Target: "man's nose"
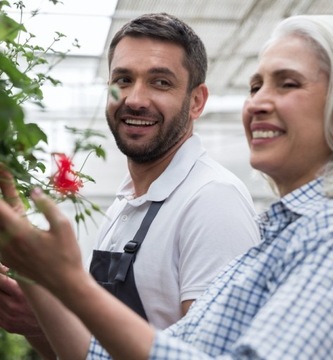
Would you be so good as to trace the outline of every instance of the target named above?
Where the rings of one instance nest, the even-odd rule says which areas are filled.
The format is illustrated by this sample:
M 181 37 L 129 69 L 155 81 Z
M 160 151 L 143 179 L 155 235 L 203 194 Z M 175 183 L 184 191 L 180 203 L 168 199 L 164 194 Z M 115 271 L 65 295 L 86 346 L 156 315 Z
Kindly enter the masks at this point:
M 137 82 L 127 89 L 126 90 L 124 94 L 125 98 L 125 102 L 124 100 L 125 105 L 133 109 L 148 108 L 150 103 L 150 99 L 149 92 L 146 86 L 140 82 Z

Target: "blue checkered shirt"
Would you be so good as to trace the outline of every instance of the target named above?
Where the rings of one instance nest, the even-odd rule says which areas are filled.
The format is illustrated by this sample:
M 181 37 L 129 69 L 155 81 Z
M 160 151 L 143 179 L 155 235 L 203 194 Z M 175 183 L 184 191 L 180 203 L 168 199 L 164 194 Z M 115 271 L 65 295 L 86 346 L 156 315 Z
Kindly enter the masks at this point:
M 175 359 L 188 360 L 217 358 L 221 359 L 274 359 L 278 360 L 299 359 L 324 360 L 333 359 L 333 200 L 322 195 L 322 180 L 317 179 L 287 195 L 271 206 L 269 210 L 260 216 L 260 224 L 263 241 L 243 255 L 231 262 L 224 272 L 219 275 L 205 293 L 194 304 L 185 317 L 166 330 L 157 332 L 149 359 Z M 111 359 L 93 338 L 87 359 Z

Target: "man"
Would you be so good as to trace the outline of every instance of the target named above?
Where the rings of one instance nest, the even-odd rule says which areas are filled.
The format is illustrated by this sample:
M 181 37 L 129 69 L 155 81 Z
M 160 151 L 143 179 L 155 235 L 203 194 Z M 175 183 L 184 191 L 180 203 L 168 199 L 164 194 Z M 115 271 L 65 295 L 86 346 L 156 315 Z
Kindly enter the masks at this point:
M 240 180 L 209 157 L 201 145 L 199 137 L 193 134 L 193 122 L 202 114 L 208 95 L 205 80 L 207 61 L 205 49 L 201 41 L 191 28 L 175 17 L 165 14 L 147 14 L 127 23 L 115 36 L 110 45 L 109 58 L 110 72 L 109 85 L 119 87 L 120 97 L 117 101 L 109 94 L 106 109 L 107 120 L 119 148 L 127 156 L 129 173 L 120 188 L 115 202 L 111 207 L 92 256 L 90 268 L 92 274 L 99 283 L 156 327 L 162 329 L 175 322 L 185 314 L 191 304 L 204 290 L 219 270 L 233 258 L 255 244 L 259 239 L 258 229 L 253 219 L 254 212 L 250 195 Z

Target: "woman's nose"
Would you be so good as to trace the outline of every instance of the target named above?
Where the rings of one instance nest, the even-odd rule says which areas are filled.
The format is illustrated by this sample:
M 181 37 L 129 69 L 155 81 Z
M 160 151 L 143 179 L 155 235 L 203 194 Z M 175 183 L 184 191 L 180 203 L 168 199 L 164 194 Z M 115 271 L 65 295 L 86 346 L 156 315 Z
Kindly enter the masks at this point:
M 127 88 L 125 92 L 124 93 L 125 100 L 124 101 L 125 105 L 135 110 L 137 109 L 144 108 L 148 108 L 150 103 L 149 93 L 148 90 L 143 84 L 139 83 L 134 83 L 131 87 Z
M 245 106 L 247 112 L 248 112 L 252 115 L 262 113 L 268 113 L 272 111 L 274 107 L 274 100 L 273 95 L 271 91 L 264 88 L 261 88 L 247 99 Z

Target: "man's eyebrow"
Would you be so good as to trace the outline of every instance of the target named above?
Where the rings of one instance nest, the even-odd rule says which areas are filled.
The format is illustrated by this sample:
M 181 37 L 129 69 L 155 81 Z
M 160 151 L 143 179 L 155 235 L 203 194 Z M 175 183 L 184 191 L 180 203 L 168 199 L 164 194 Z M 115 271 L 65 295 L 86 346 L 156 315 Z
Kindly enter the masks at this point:
M 168 68 L 166 67 L 154 67 L 148 70 L 149 75 L 150 74 L 165 75 L 170 76 L 174 78 L 176 78 L 176 74 Z M 118 75 L 127 74 L 131 74 L 132 71 L 130 69 L 122 67 L 116 67 L 111 71 L 111 75 Z
M 117 74 L 117 75 L 120 74 L 127 74 L 131 72 L 128 69 L 120 67 L 117 67 L 113 69 L 111 73 L 112 75 Z
M 148 73 L 153 74 L 162 74 L 174 77 L 175 79 L 176 77 L 175 73 L 168 68 L 164 67 L 154 67 L 149 70 Z

